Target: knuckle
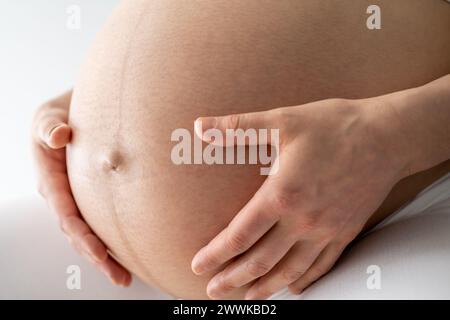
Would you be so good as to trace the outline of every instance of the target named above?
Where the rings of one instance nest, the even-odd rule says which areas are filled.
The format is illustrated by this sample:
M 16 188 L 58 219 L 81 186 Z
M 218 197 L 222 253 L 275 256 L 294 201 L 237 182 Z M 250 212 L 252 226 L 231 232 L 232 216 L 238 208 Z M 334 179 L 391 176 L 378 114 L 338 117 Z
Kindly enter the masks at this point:
M 347 213 L 337 208 L 331 208 L 330 210 L 326 210 L 323 215 L 323 227 L 325 231 L 331 234 L 333 234 L 333 236 L 343 229 L 346 225 L 348 220 L 348 215 L 345 214 Z
M 298 197 L 297 193 L 293 192 L 283 191 L 279 191 L 275 193 L 274 193 L 271 200 L 272 206 L 272 207 L 276 212 L 283 213 L 287 213 L 293 210 L 293 209 Z
M 326 227 L 330 229 L 331 230 L 337 230 L 344 226 L 346 222 L 345 216 L 338 211 L 333 210 L 329 210 L 327 213 L 326 211 L 323 218 L 326 223 Z
M 336 226 L 331 223 L 328 223 L 321 221 L 319 226 L 317 226 L 319 233 L 320 238 L 326 243 L 327 243 L 334 240 L 339 230 Z
M 257 296 L 262 297 L 269 297 L 274 293 L 271 291 L 263 285 L 258 285 L 251 290 L 254 290 L 256 292 Z
M 40 105 L 35 112 L 35 114 L 38 114 L 40 112 L 44 112 L 52 108 L 52 103 L 53 101 L 51 100 L 46 102 L 45 102 Z
M 268 210 L 265 210 L 261 209 L 263 210 L 258 210 L 255 215 L 255 221 L 272 221 L 274 217 L 274 215 L 276 215 L 277 214 L 272 211 Z
M 33 113 L 32 117 L 32 121 L 34 125 L 38 122 L 39 122 L 42 114 L 44 112 L 49 108 L 49 103 L 47 102 L 48 103 L 41 104 Z M 36 127 L 35 125 L 34 127 Z
M 251 260 L 246 263 L 246 269 L 249 275 L 255 278 L 261 277 L 265 274 L 270 270 L 270 266 L 266 263 L 261 261 L 255 260 Z
M 297 115 L 298 109 L 296 109 L 297 113 L 293 111 L 293 107 L 283 107 L 272 110 L 273 114 L 271 115 L 278 125 L 280 127 L 290 130 L 294 128 L 298 128 L 299 125 L 298 120 L 299 122 L 299 118 Z
M 301 293 L 302 289 L 302 286 L 298 284 L 292 284 L 288 286 L 288 288 L 289 292 L 296 295 Z
M 324 244 L 334 241 L 341 237 L 342 231 L 345 227 L 346 221 L 342 216 L 338 214 L 334 211 L 332 212 L 326 211 L 324 212 L 313 212 L 303 217 L 304 219 L 303 224 L 303 228 L 307 230 L 313 231 L 314 230 L 316 237 L 325 242 Z
M 356 235 L 357 234 L 351 233 L 345 233 L 335 240 L 337 247 L 341 247 L 344 248 L 355 239 Z
M 59 224 L 61 231 L 65 234 L 72 237 L 77 237 L 85 233 L 85 229 L 77 229 L 83 226 L 79 224 L 80 220 L 76 217 L 64 217 L 66 218 L 61 218 Z
M 42 124 L 45 119 L 45 113 L 46 115 L 51 107 L 51 106 L 49 102 L 48 102 L 39 106 L 33 114 L 32 119 L 32 132 L 37 135 L 42 127 Z
M 219 278 L 218 281 L 218 285 L 221 289 L 222 291 L 227 292 L 234 290 L 236 288 L 231 282 L 229 278 L 224 272 Z
M 299 270 L 293 269 L 286 268 L 288 269 L 283 270 L 282 273 L 282 277 L 287 283 L 291 283 L 296 280 L 300 278 L 302 275 L 304 273 Z
M 225 240 L 225 245 L 227 249 L 231 252 L 235 254 L 238 254 L 244 252 L 247 248 L 246 242 L 247 237 L 244 234 L 240 233 L 235 232 L 228 234 Z
M 310 214 L 305 214 L 299 217 L 295 226 L 296 230 L 299 234 L 309 234 L 316 230 L 319 226 L 319 219 L 318 214 L 314 213 L 308 213 Z
M 62 232 L 66 235 L 69 236 L 68 232 L 68 228 L 67 223 L 65 220 L 63 220 L 59 222 L 59 227 Z
M 277 121 L 280 125 L 286 124 L 288 120 L 290 117 L 288 108 L 284 107 L 280 107 L 282 108 L 277 108 L 270 111 L 271 113 L 271 117 Z
M 333 225 L 336 229 L 343 229 L 348 223 L 348 221 L 351 221 L 351 215 L 339 209 L 335 209 L 330 215 L 330 220 L 332 221 Z
M 323 275 L 327 273 L 330 270 L 331 266 L 320 264 L 317 265 L 311 268 L 311 274 L 312 274 L 314 279 L 318 278 Z
M 75 249 L 75 244 L 72 238 L 73 237 L 71 237 L 67 235 L 65 235 L 66 238 L 70 245 Z
M 203 263 L 207 266 L 216 265 L 220 265 L 220 261 L 216 255 L 212 253 L 211 252 L 210 250 L 206 250 L 203 254 L 202 260 L 203 258 Z
M 72 248 L 74 249 L 77 254 L 83 257 L 83 252 L 77 243 L 76 243 L 72 241 L 71 244 L 70 242 Z

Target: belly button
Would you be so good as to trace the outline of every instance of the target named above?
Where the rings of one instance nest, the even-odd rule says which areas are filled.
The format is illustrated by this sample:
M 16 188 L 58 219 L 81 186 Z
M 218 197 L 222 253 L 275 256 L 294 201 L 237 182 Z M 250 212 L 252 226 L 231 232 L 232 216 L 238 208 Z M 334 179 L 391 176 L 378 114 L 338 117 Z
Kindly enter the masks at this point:
M 112 151 L 103 156 L 102 160 L 101 161 L 102 170 L 107 173 L 114 172 L 118 172 L 122 169 L 123 165 L 123 156 L 120 152 L 116 151 Z

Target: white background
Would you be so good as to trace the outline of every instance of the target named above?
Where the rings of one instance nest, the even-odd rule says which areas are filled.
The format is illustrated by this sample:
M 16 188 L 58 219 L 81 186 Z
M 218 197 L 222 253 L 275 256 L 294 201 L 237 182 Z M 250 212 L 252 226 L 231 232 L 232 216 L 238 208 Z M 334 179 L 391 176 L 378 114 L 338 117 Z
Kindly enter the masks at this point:
M 35 178 L 30 150 L 30 126 L 33 112 L 40 104 L 72 87 L 77 75 L 78 70 L 90 45 L 99 29 L 119 0 L 77 0 L 73 1 L 61 0 L 0 0 L 0 204 L 6 201 L 23 197 L 35 193 Z M 67 22 L 70 16 L 66 9 L 72 5 L 77 5 L 81 10 L 81 30 L 74 30 L 67 27 Z

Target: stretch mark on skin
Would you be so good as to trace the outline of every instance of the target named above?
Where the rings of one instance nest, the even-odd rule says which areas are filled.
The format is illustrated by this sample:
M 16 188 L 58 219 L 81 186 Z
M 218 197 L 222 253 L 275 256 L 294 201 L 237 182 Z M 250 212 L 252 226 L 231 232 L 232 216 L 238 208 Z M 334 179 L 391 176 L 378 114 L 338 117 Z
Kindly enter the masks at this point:
M 142 21 L 151 6 L 147 4 L 140 14 L 129 38 L 126 49 L 122 68 L 120 76 L 119 95 L 119 100 L 118 104 L 119 110 L 119 121 L 117 130 L 114 135 L 115 146 L 114 151 L 107 155 L 108 157 L 102 164 L 104 170 L 109 174 L 111 179 L 117 179 L 117 183 L 121 183 L 120 175 L 116 175 L 124 172 L 125 175 L 127 168 L 125 164 L 127 160 L 127 156 L 120 151 L 124 150 L 123 145 L 124 138 L 122 132 L 123 103 L 126 72 L 128 68 L 130 52 L 138 30 Z M 117 203 L 117 197 L 120 196 L 120 191 L 117 195 L 118 188 L 114 187 L 115 184 L 110 184 L 109 188 L 111 201 L 113 208 L 111 216 L 114 224 L 116 227 L 118 237 L 122 240 L 123 245 L 129 254 L 137 268 L 148 278 L 154 282 L 154 279 L 145 266 L 140 260 L 129 239 L 123 230 L 122 225 L 122 220 L 125 214 L 121 214 L 119 207 L 120 207 Z M 115 256 L 114 252 L 111 253 Z

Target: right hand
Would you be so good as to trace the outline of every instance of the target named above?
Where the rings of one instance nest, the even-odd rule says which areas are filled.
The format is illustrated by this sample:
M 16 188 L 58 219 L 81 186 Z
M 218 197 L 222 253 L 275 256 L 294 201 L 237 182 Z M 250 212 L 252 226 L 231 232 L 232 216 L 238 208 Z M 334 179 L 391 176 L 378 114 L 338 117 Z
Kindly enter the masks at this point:
M 72 92 L 70 91 L 54 99 L 41 106 L 34 115 L 32 130 L 32 149 L 38 174 L 39 185 L 39 192 L 45 198 L 50 209 L 58 216 L 61 228 L 71 244 L 79 253 L 90 261 L 116 285 L 127 286 L 131 283 L 132 278 L 130 272 L 118 263 L 108 252 L 106 247 L 83 219 L 78 209 L 72 194 L 67 173 L 65 147 L 71 140 L 71 129 L 68 125 L 68 115 Z

